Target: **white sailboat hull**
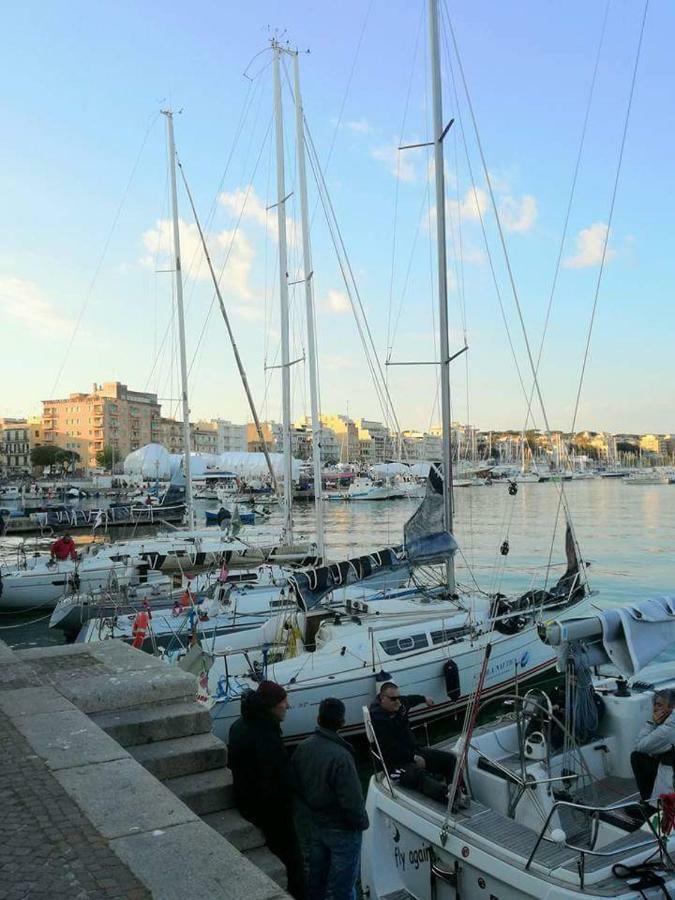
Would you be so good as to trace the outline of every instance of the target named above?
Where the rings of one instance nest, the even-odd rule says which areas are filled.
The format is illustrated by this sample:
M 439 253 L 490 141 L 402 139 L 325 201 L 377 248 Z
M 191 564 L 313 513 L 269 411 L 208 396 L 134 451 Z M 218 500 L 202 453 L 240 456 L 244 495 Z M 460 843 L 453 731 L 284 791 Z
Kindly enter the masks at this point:
M 95 559 L 83 561 L 78 564 L 70 560 L 58 562 L 48 567 L 46 558 L 33 561 L 25 568 L 4 569 L 1 574 L 0 609 L 7 610 L 23 611 L 54 608 L 60 599 L 77 589 L 87 591 L 106 588 L 113 582 L 118 585 L 128 581 L 126 565 L 105 559 Z
M 435 705 L 418 707 L 411 711 L 411 720 L 416 724 L 460 712 L 465 706 L 478 678 L 487 644 L 492 643 L 491 658 L 486 677 L 484 696 L 500 693 L 515 682 L 538 676 L 554 665 L 556 658 L 555 650 L 541 642 L 534 622 L 515 635 L 504 635 L 494 631 L 451 643 L 445 643 L 424 652 L 415 651 L 393 658 L 380 651 L 375 650 L 375 661 L 349 653 L 322 654 L 318 651 L 267 666 L 266 677 L 283 685 L 288 692 L 290 707 L 283 725 L 284 740 L 289 743 L 297 742 L 314 732 L 320 701 L 327 696 L 338 697 L 346 705 L 345 728 L 340 732 L 346 736 L 361 734 L 364 729 L 362 709 L 374 700 L 383 678 L 383 672 L 399 685 L 402 694 L 421 694 L 432 698 Z M 226 742 L 232 724 L 240 716 L 240 702 L 237 697 L 217 699 L 211 710 L 214 733 Z M 459 697 L 449 700 L 443 667 L 450 659 L 456 664 L 459 676 Z M 586 599 L 569 607 L 567 615 L 583 615 L 588 608 Z M 421 622 L 414 630 L 421 632 L 430 624 Z M 437 619 L 432 627 L 439 627 Z

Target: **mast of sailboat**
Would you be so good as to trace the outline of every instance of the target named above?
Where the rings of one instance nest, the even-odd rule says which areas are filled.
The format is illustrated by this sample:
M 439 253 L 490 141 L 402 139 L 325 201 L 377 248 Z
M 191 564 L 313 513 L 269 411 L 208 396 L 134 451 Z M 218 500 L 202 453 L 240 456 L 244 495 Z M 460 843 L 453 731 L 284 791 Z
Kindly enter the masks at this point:
M 289 339 L 288 274 L 286 220 L 286 197 L 285 184 L 283 119 L 281 87 L 281 56 L 282 50 L 277 41 L 273 40 L 274 111 L 275 119 L 277 181 L 277 212 L 278 234 L 281 343 L 282 409 L 282 427 L 284 466 L 284 528 L 286 541 L 292 544 L 292 507 L 293 495 L 291 427 L 290 422 L 291 410 Z
M 437 256 L 440 350 L 441 414 L 443 437 L 444 524 L 448 532 L 452 532 L 453 522 L 451 426 L 450 407 L 450 360 L 448 322 L 446 229 L 443 138 L 448 129 L 443 126 L 438 15 L 438 0 L 429 0 L 429 28 L 433 118 L 432 122 L 434 151 Z M 455 588 L 454 562 L 451 556 L 447 564 L 447 578 L 449 591 L 454 594 Z
M 174 263 L 177 316 L 178 321 L 183 425 L 185 492 L 188 527 L 194 530 L 195 524 L 191 474 L 191 441 L 189 415 L 187 366 L 183 298 L 183 286 L 180 245 L 175 162 L 176 156 L 173 126 L 173 110 L 162 110 L 167 122 L 167 136 L 173 223 Z
M 324 558 L 324 524 L 322 498 L 321 424 L 319 414 L 319 391 L 312 261 L 310 237 L 305 154 L 304 117 L 300 87 L 299 52 L 295 50 L 293 57 L 298 182 L 300 195 L 306 314 L 309 366 L 310 398 L 312 429 L 312 448 L 317 546 L 320 556 Z

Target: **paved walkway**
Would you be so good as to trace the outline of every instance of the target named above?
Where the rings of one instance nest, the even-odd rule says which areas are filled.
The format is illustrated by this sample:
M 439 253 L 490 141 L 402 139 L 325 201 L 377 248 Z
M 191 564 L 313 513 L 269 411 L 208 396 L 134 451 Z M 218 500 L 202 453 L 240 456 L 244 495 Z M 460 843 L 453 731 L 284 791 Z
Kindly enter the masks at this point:
M 83 900 L 90 898 L 118 898 L 126 900 L 141 900 L 152 896 L 131 873 L 66 793 L 41 759 L 37 757 L 4 713 L 0 712 L 0 793 L 2 811 L 0 817 L 0 900 L 20 900 L 37 897 Z

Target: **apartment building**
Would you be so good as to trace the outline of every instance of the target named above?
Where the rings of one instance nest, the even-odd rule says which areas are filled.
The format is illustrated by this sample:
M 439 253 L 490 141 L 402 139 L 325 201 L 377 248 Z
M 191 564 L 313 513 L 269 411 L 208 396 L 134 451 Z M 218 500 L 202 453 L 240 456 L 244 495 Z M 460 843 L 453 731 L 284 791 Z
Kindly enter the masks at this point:
M 248 426 L 244 424 L 236 424 L 224 419 L 216 419 L 211 422 L 216 426 L 217 434 L 217 441 L 218 453 L 229 452 L 246 452 L 248 448 Z
M 94 384 L 91 393 L 73 393 L 67 398 L 43 400 L 43 409 L 41 422 L 43 443 L 74 451 L 79 453 L 82 467 L 88 469 L 96 466 L 96 453 L 108 446 L 113 449 L 116 458 L 122 459 L 131 452 L 147 444 L 160 441 L 160 407 L 156 394 L 130 390 L 126 385 L 119 382 L 108 382 L 101 384 Z
M 32 447 L 32 434 L 33 428 L 28 419 L 6 418 L 0 418 L 0 472 L 5 476 L 17 476 L 31 473 L 30 451 Z

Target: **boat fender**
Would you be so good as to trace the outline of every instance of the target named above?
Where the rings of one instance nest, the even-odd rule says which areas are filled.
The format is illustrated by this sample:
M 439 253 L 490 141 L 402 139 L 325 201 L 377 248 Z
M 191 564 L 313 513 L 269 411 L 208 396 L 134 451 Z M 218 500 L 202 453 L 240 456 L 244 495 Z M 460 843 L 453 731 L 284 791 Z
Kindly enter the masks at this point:
M 454 701 L 458 699 L 461 693 L 460 684 L 459 672 L 457 664 L 454 660 L 447 660 L 443 665 L 443 675 L 445 682 L 446 693 L 449 698 Z
M 514 496 L 517 494 L 518 490 L 518 486 L 516 482 L 510 482 L 509 484 L 508 491 L 509 495 Z

